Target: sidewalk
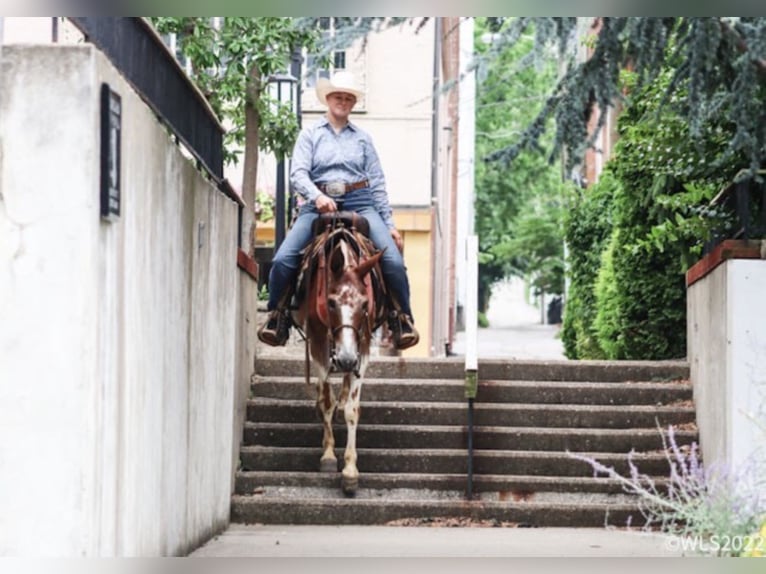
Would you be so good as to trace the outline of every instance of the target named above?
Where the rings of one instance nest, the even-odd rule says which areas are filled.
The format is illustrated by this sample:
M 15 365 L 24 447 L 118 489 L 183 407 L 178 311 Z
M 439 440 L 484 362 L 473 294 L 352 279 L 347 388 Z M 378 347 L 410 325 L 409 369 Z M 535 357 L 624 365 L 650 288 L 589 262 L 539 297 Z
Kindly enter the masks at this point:
M 223 533 L 192 553 L 191 557 L 403 557 L 407 558 L 482 557 L 669 557 L 682 555 L 674 540 L 658 534 L 611 529 L 571 528 L 503 528 L 481 527 L 474 528 L 424 527 L 251 525 L 234 524 Z
M 519 278 L 497 284 L 494 288 L 487 314 L 489 328 L 478 328 L 477 339 L 478 358 L 506 358 L 540 360 L 565 360 L 562 343 L 558 336 L 560 325 L 549 325 L 541 324 L 541 310 L 524 301 L 524 284 Z M 457 355 L 463 355 L 465 351 L 465 332 L 457 332 L 453 350 Z

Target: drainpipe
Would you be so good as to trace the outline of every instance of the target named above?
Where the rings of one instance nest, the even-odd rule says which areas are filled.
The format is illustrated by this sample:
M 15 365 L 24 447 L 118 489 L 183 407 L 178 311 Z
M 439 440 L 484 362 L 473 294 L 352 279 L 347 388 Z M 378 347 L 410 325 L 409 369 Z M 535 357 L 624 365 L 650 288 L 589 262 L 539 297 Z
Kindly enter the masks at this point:
M 432 93 L 432 155 L 431 178 L 431 196 L 432 206 L 437 201 L 438 183 L 438 147 L 439 103 L 439 87 L 440 71 L 439 67 L 441 48 L 441 18 L 436 16 L 435 20 L 433 66 Z
M 439 282 L 437 278 L 438 264 L 440 260 L 437 246 L 438 240 L 437 233 L 440 229 L 440 221 L 438 205 L 438 160 L 439 138 L 439 100 L 442 17 L 434 17 L 434 40 L 433 63 L 432 92 L 432 135 L 431 191 L 432 231 L 431 260 L 432 264 L 431 317 L 431 354 L 434 355 L 436 338 L 438 327 L 438 317 L 441 307 L 437 302 L 441 291 Z

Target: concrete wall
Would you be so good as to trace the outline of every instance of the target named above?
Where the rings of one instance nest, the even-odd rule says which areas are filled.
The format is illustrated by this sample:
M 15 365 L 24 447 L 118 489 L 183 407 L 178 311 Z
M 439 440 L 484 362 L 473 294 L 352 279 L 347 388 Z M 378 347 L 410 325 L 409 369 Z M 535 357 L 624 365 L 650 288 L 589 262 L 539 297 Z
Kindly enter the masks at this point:
M 687 297 L 688 319 L 688 353 L 703 457 L 708 464 L 722 463 L 736 469 L 750 463 L 764 443 L 764 432 L 754 420 L 759 419 L 763 423 L 766 410 L 766 330 L 764 323 L 766 312 L 766 260 L 732 259 L 726 261 L 689 287 Z
M 5 46 L 0 54 L 0 481 L 0 555 L 75 556 L 149 556 L 182 554 L 224 527 L 228 523 L 235 426 L 235 359 L 238 274 L 236 266 L 237 206 L 210 185 L 172 143 L 157 119 L 99 52 L 90 46 Z M 104 80 L 123 97 L 122 216 L 114 223 L 103 221 L 99 215 L 99 91 Z

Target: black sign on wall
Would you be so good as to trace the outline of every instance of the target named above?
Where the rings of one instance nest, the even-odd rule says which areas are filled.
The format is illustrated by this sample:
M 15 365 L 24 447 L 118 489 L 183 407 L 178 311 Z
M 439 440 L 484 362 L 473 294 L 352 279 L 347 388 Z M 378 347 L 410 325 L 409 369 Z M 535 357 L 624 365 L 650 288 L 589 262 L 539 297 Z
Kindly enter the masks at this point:
M 120 216 L 121 198 L 121 117 L 122 113 L 121 98 L 117 93 L 110 89 L 109 84 L 103 83 L 101 94 L 101 185 L 100 196 L 101 216 L 109 220 L 114 220 Z

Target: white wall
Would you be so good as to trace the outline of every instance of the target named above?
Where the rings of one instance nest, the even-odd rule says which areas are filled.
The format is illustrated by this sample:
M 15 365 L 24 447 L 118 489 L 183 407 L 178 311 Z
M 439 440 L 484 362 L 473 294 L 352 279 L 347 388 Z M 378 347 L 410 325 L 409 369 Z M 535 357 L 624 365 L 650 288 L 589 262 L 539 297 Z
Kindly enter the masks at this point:
M 753 419 L 760 418 L 762 424 L 766 406 L 766 301 L 766 260 L 733 259 L 725 261 L 706 276 L 689 287 L 687 295 L 688 321 L 688 353 L 703 457 L 708 464 L 721 463 L 733 468 L 741 468 L 763 454 L 762 446 L 766 437 Z
M 475 73 L 466 71 L 472 62 L 474 50 L 474 18 L 461 19 L 460 32 L 460 71 L 464 78 L 460 84 L 460 97 L 459 108 L 460 126 L 458 136 L 458 179 L 457 202 L 457 252 L 455 257 L 456 265 L 456 304 L 458 308 L 458 323 L 461 323 L 461 313 L 466 303 L 466 283 L 468 276 L 466 265 L 466 241 L 474 232 L 475 208 L 475 130 L 476 108 L 476 84 Z M 461 324 L 458 330 L 463 330 Z
M 0 338 L 0 555 L 45 556 L 149 556 L 182 554 L 224 527 L 228 523 L 235 426 L 234 379 L 238 274 L 236 266 L 237 206 L 210 185 L 172 144 L 156 118 L 100 53 L 90 46 L 5 46 L 0 59 Z M 104 222 L 99 215 L 99 97 L 101 81 L 106 81 L 123 97 L 122 215 L 116 223 Z
M 52 17 L 5 17 L 3 23 L 2 41 L 6 43 L 46 43 L 51 42 L 52 36 Z

